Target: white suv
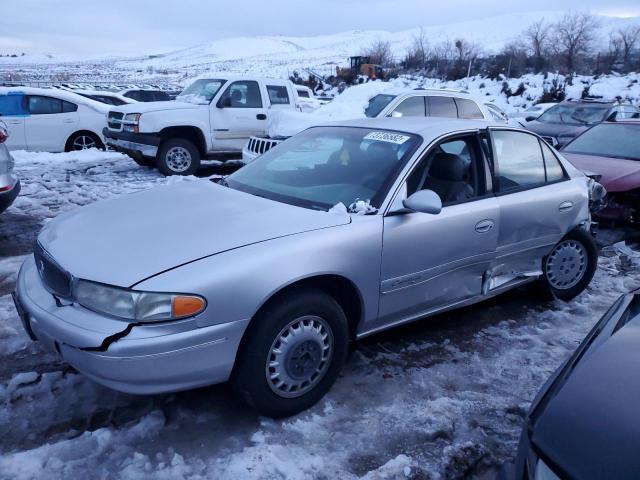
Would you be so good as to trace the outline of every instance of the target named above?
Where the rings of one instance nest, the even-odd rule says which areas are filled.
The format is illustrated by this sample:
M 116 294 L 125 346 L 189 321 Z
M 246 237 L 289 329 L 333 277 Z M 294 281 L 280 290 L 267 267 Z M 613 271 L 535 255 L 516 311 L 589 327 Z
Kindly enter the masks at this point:
M 390 89 L 371 98 L 364 113 L 369 118 L 393 117 L 442 117 L 494 121 L 491 112 L 483 102 L 464 91 L 439 89 Z M 242 157 L 244 162 L 248 163 L 289 137 L 276 137 L 252 136 L 244 147 Z
M 101 132 L 106 123 L 106 116 L 108 106 L 91 99 L 64 90 L 20 87 L 0 88 L 0 115 L 10 131 L 6 144 L 10 150 L 20 150 L 58 152 L 104 147 L 104 142 Z

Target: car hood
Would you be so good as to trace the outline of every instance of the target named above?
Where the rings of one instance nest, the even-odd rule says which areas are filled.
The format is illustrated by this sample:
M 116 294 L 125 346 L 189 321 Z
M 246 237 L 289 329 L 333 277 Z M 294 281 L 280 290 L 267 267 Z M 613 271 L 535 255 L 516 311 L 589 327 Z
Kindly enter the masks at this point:
M 608 192 L 620 192 L 640 188 L 640 161 L 574 153 L 562 151 L 562 155 L 577 168 L 581 170 L 596 173 L 602 176 L 599 182 L 605 187 Z
M 201 105 L 186 102 L 174 101 L 162 101 L 158 102 L 140 102 L 119 106 L 115 108 L 111 108 L 110 111 L 116 111 L 126 113 L 146 113 L 151 112 L 171 110 L 194 109 L 200 108 Z
M 589 128 L 588 126 L 560 124 L 554 123 L 541 122 L 533 119 L 532 121 L 524 123 L 527 129 L 542 136 L 551 136 L 556 138 L 561 137 L 574 137 Z
M 533 428 L 532 441 L 551 462 L 563 469 L 570 478 L 592 479 L 603 478 L 628 478 L 636 476 L 640 469 L 640 457 L 637 453 L 638 440 L 640 436 L 640 417 L 638 413 L 638 400 L 640 393 L 640 325 L 639 306 L 637 302 L 631 308 L 632 319 L 603 342 L 589 348 L 568 378 L 538 416 Z M 612 320 L 617 321 L 620 316 Z
M 218 185 L 208 180 L 182 182 L 96 203 L 62 215 L 48 223 L 37 239 L 60 266 L 76 277 L 128 288 L 151 276 L 207 256 L 276 238 L 350 223 L 350 216 L 307 209 L 269 200 Z

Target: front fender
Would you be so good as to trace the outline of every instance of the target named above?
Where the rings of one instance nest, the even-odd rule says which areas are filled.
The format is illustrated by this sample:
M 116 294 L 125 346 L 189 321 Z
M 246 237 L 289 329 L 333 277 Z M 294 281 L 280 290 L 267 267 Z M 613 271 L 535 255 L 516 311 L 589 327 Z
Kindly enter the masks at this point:
M 339 275 L 352 282 L 360 294 L 363 313 L 359 327 L 377 318 L 380 280 L 380 267 L 382 243 L 382 216 L 359 217 L 354 223 L 279 238 L 235 249 L 184 265 L 151 278 L 137 285 L 136 289 L 154 291 L 178 291 L 202 295 L 207 299 L 208 307 L 197 319 L 199 327 L 249 319 L 276 293 L 297 281 L 320 275 Z

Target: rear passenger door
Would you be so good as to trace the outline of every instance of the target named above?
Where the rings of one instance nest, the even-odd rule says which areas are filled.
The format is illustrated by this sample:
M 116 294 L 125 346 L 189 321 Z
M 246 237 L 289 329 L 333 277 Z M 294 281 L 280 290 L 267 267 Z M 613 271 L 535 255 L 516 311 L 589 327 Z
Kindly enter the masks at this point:
M 28 115 L 25 103 L 25 96 L 21 93 L 11 93 L 4 95 L 0 95 L 0 119 L 8 126 L 9 136 L 6 142 L 6 146 L 11 150 L 26 149 L 25 120 Z
M 584 199 L 584 192 L 572 182 L 567 181 L 568 177 L 553 151 L 538 137 L 525 132 L 504 129 L 491 129 L 491 146 L 494 162 L 494 186 L 500 210 L 500 222 L 495 264 L 491 273 L 494 288 L 515 279 L 541 274 L 542 259 L 552 248 L 576 223 L 580 208 Z
M 77 105 L 57 98 L 37 95 L 27 95 L 27 107 L 29 116 L 25 123 L 26 142 L 29 150 L 36 151 L 61 152 L 65 150 L 65 145 L 71 134 L 75 132 L 79 121 Z

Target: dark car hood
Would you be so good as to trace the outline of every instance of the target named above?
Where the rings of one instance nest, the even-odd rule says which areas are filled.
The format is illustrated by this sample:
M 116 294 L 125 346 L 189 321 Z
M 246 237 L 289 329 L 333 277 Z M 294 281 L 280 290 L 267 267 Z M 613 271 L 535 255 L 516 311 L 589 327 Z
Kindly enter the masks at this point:
M 590 348 L 559 390 L 536 417 L 531 441 L 551 463 L 557 465 L 571 478 L 589 479 L 616 478 L 636 478 L 640 470 L 640 456 L 637 451 L 640 438 L 640 417 L 638 413 L 640 396 L 640 316 L 639 314 L 613 335 Z
M 529 130 L 542 136 L 549 136 L 557 138 L 562 137 L 574 137 L 581 133 L 590 127 L 586 125 L 572 125 L 556 123 L 550 123 L 533 120 L 534 121 L 527 122 L 525 126 Z
M 573 153 L 562 151 L 562 155 L 568 160 L 577 168 L 583 171 L 594 173 L 602 175 L 600 182 L 608 192 L 620 192 L 640 188 L 640 161 Z

